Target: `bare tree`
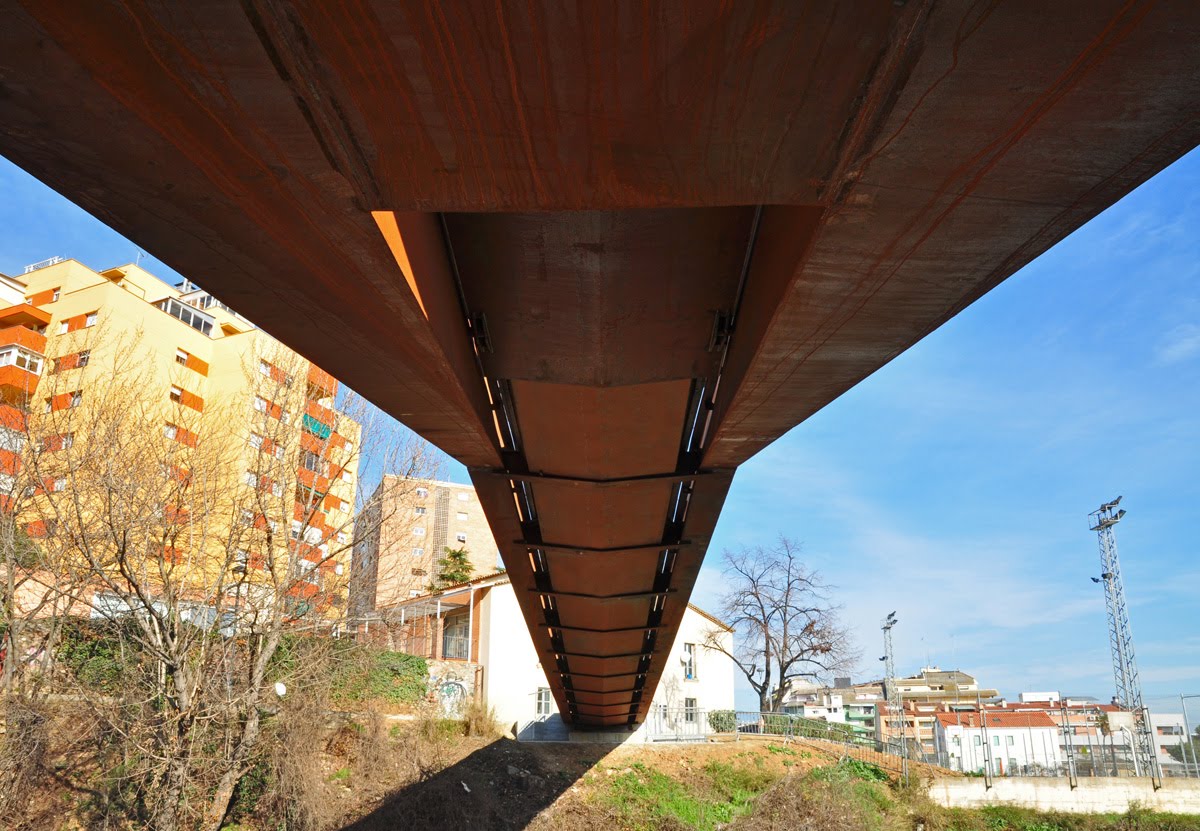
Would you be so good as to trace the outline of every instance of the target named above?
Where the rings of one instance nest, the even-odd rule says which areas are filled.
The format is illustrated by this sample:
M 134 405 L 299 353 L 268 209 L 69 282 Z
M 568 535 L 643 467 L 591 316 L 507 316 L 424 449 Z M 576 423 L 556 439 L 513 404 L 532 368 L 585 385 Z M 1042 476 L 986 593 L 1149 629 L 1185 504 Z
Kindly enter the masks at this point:
M 829 586 L 800 560 L 800 544 L 782 536 L 773 547 L 757 546 L 723 553 L 729 591 L 722 597 L 722 617 L 736 632 L 732 648 L 725 647 L 713 631 L 706 640 L 706 645 L 729 656 L 757 693 L 761 712 L 776 712 L 781 708 L 796 679 L 816 679 L 854 665 L 856 658 L 847 629 L 839 622 L 839 607 L 829 602 Z
M 174 365 L 170 395 L 139 332 L 104 333 L 102 324 L 86 335 L 96 346 L 69 338 L 39 386 L 23 448 L 23 483 L 16 489 L 12 528 L 0 526 L 6 590 L 0 594 L 6 641 L 17 642 L 20 629 L 43 634 L 39 660 L 51 664 L 56 626 L 69 614 L 88 616 L 120 647 L 121 671 L 102 696 L 82 686 L 69 696 L 77 707 L 90 707 L 117 755 L 110 764 L 146 825 L 160 831 L 221 826 L 238 782 L 256 761 L 265 728 L 282 711 L 275 683 L 286 679 L 275 658 L 289 633 L 335 633 L 345 613 L 347 564 L 359 516 L 373 515 L 358 488 L 358 505 L 342 498 L 372 435 L 385 439 L 370 451 L 377 470 L 422 474 L 433 454 L 420 442 L 396 442 L 382 415 L 346 390 L 337 397 L 304 360 L 259 333 L 246 352 L 242 381 L 212 385 L 233 392 L 189 399 L 175 391 L 188 389 L 190 368 Z M 5 689 L 16 688 L 22 677 L 49 677 L 29 671 L 31 660 L 5 663 Z M 18 597 L 17 581 L 48 587 Z M 71 359 L 83 351 L 91 356 L 86 364 Z M 69 679 L 55 678 L 60 693 Z

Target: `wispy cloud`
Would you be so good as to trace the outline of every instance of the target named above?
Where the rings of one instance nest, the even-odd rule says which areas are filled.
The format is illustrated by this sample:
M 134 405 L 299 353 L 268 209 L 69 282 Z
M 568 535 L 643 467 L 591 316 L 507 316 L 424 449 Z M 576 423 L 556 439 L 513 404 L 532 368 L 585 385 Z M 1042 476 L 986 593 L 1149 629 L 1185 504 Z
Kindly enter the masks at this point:
M 1171 364 L 1188 360 L 1200 355 L 1200 325 L 1188 323 L 1178 325 L 1166 333 L 1159 342 L 1156 352 L 1156 361 L 1161 364 Z

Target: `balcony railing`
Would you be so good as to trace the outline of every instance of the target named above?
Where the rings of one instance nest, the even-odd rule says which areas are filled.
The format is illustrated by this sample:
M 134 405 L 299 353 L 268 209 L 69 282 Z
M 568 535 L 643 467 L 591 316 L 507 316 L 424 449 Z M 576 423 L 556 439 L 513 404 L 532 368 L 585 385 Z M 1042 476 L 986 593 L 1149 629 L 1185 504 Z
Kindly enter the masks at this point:
M 444 659 L 451 659 L 466 660 L 469 658 L 470 640 L 466 634 L 445 634 L 443 637 L 443 647 L 442 654 Z

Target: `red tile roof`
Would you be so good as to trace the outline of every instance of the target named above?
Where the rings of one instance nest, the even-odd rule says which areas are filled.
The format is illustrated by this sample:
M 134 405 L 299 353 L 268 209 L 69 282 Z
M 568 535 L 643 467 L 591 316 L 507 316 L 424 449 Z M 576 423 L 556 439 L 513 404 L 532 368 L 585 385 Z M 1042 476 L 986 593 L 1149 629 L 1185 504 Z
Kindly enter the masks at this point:
M 986 719 L 986 727 L 1000 729 L 1023 728 L 1057 728 L 1056 724 L 1045 712 L 1012 712 L 1000 710 L 987 710 L 983 715 Z M 937 721 L 943 728 L 957 726 L 968 728 L 980 728 L 980 714 L 972 712 L 962 712 L 960 713 L 937 713 Z

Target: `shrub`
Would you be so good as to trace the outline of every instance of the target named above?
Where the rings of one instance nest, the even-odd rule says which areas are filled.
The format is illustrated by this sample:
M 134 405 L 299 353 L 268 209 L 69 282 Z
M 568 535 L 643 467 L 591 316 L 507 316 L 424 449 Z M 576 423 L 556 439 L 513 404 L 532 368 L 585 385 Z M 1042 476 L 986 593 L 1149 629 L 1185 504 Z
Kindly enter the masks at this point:
M 487 706 L 479 698 L 473 698 L 465 707 L 463 713 L 464 729 L 467 736 L 478 737 L 496 737 L 499 733 L 494 708 Z
M 68 620 L 63 624 L 55 654 L 58 661 L 82 687 L 101 692 L 112 692 L 128 669 L 122 649 L 119 634 L 111 630 L 111 624 L 98 624 L 92 621 Z
M 713 732 L 722 733 L 734 732 L 736 728 L 736 716 L 734 710 L 713 710 L 708 715 L 708 719 L 710 728 Z
M 421 700 L 425 695 L 428 670 L 426 659 L 400 652 L 366 650 L 358 660 L 340 662 L 335 666 L 331 694 L 334 703 L 359 704 L 376 702 L 388 705 L 411 705 Z

